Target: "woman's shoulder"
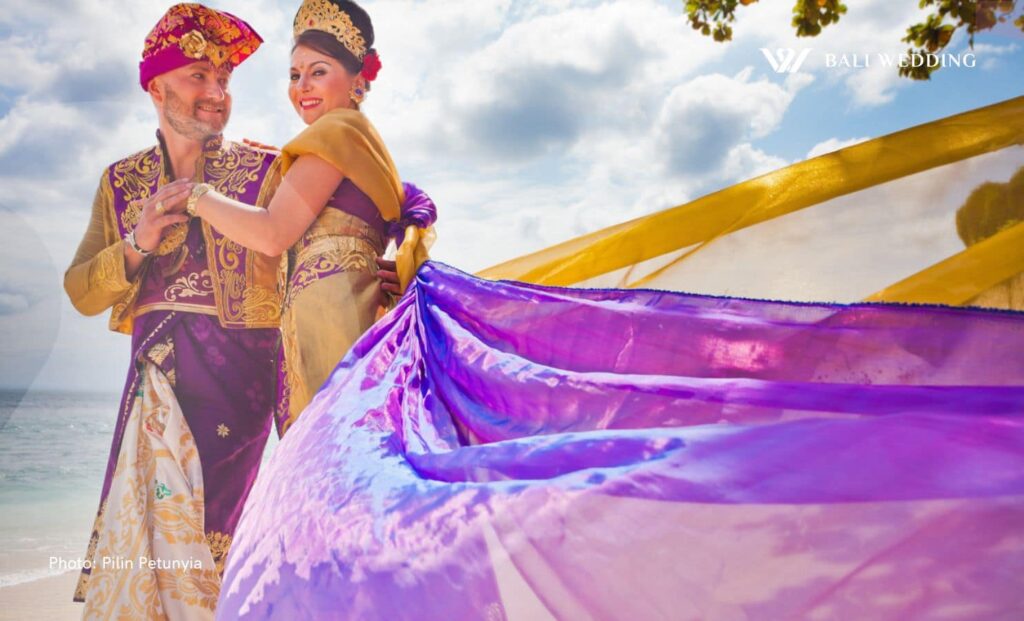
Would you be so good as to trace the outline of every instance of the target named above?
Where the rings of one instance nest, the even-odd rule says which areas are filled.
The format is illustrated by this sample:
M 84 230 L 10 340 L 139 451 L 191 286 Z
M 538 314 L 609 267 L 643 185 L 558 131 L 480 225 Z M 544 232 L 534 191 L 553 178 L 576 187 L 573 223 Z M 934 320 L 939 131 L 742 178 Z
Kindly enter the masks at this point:
M 281 149 L 287 166 L 300 156 L 310 154 L 318 156 L 337 165 L 352 159 L 386 153 L 386 148 L 370 121 L 360 111 L 344 109 L 336 109 L 327 112 L 311 124 Z
M 339 108 L 325 113 L 301 132 L 292 142 L 304 139 L 312 139 L 335 140 L 356 136 L 360 136 L 372 139 L 379 140 L 376 130 L 366 116 L 357 110 L 343 109 Z

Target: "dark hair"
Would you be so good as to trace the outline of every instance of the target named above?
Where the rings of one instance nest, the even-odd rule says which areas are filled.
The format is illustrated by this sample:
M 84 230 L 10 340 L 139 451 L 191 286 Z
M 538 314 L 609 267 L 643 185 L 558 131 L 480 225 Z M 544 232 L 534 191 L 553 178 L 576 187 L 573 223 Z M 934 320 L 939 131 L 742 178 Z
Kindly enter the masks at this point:
M 330 33 L 318 30 L 306 30 L 295 39 L 292 50 L 301 45 L 309 48 L 338 60 L 350 73 L 357 74 L 362 70 L 363 62 L 357 58 L 341 43 Z M 374 41 L 374 30 L 369 16 L 364 9 L 354 2 L 347 0 L 329 0 L 338 8 L 347 13 L 353 24 L 359 31 L 366 45 L 366 52 L 371 51 Z

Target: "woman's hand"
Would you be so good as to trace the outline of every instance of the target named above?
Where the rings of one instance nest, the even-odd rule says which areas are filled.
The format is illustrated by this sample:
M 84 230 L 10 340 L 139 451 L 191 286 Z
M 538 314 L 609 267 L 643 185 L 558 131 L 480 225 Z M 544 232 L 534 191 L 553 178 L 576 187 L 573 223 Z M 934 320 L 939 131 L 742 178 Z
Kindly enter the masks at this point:
M 381 257 L 376 258 L 378 269 L 377 276 L 382 281 L 381 288 L 385 292 L 397 295 L 401 294 L 400 282 L 397 273 L 397 269 L 396 262 L 385 259 Z
M 265 144 L 260 142 L 245 138 L 243 138 L 243 143 L 249 146 L 259 149 L 276 153 L 280 152 L 279 148 L 275 146 Z
M 179 222 L 184 222 L 189 219 L 188 215 L 179 212 L 183 211 L 185 203 L 193 187 L 191 180 L 185 179 L 180 179 L 167 184 L 159 188 L 157 192 L 150 197 L 142 200 L 142 209 L 140 217 L 135 227 L 135 239 L 137 244 L 145 250 L 154 250 L 159 245 L 166 227 Z

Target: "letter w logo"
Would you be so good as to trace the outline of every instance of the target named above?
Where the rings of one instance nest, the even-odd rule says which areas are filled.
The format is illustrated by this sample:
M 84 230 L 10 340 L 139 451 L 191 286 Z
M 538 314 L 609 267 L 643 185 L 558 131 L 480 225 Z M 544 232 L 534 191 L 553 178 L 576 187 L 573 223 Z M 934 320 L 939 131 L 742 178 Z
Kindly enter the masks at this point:
M 771 65 L 773 69 L 777 73 L 782 73 L 786 72 L 793 73 L 797 72 L 809 54 L 813 50 L 810 48 L 805 48 L 797 54 L 797 50 L 790 48 L 781 48 L 774 51 L 764 48 L 759 49 Z

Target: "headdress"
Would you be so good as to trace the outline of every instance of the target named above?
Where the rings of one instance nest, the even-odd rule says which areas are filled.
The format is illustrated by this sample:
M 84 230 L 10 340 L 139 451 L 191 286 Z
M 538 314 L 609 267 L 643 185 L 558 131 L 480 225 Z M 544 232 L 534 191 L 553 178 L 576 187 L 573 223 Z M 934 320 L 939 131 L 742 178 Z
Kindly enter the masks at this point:
M 296 38 L 308 30 L 316 30 L 325 32 L 335 37 L 357 60 L 362 61 L 367 53 L 367 46 L 360 30 L 354 25 L 350 16 L 331 1 L 327 0 L 304 0 L 295 17 L 293 28 L 293 34 Z
M 230 70 L 237 66 L 257 50 L 263 40 L 248 23 L 231 14 L 209 8 L 197 3 L 185 3 L 172 6 L 151 31 L 146 39 L 140 64 L 140 83 L 145 91 L 151 79 L 159 75 L 200 60 L 207 60 L 217 67 L 226 66 Z

